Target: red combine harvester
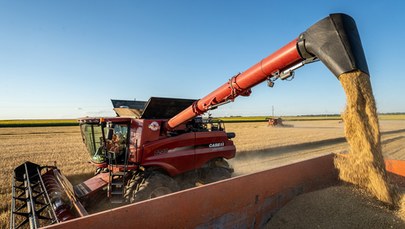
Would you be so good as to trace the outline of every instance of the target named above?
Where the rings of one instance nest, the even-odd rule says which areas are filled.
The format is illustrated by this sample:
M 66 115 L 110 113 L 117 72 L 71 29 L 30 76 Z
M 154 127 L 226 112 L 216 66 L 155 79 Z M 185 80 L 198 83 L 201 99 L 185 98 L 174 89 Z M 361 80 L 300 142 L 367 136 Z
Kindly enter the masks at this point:
M 107 197 L 113 203 L 131 203 L 163 195 L 193 186 L 197 183 L 207 183 L 231 177 L 232 170 L 226 160 L 235 157 L 236 148 L 231 140 L 236 134 L 226 132 L 222 123 L 202 119 L 200 115 L 219 106 L 233 101 L 238 95 L 249 96 L 253 87 L 262 82 L 267 81 L 269 86 L 273 86 L 276 79 L 284 80 L 293 76 L 295 70 L 306 64 L 320 60 L 337 76 L 343 73 L 358 70 L 368 73 L 368 68 L 354 20 L 350 16 L 342 14 L 332 14 L 314 25 L 288 44 L 245 71 L 234 76 L 223 85 L 200 100 L 194 100 L 159 98 L 151 98 L 145 107 L 140 118 L 121 117 L 103 118 L 83 118 L 79 120 L 84 142 L 97 169 L 94 177 L 73 187 L 55 166 L 41 166 L 27 161 L 14 170 L 11 227 L 17 228 L 29 225 L 32 228 L 52 224 L 87 215 L 86 208 Z
M 270 118 L 268 121 L 268 126 L 276 127 L 277 126 L 283 126 L 282 118 Z
M 193 104 L 195 100 L 164 98 L 152 97 L 146 105 L 140 118 L 138 119 L 127 117 L 99 118 L 84 118 L 79 120 L 83 138 L 93 162 L 97 168 L 95 177 L 75 187 L 79 197 L 87 197 L 91 193 L 107 185 L 107 195 L 114 203 L 128 202 L 132 203 L 166 194 L 189 187 L 193 187 L 196 183 L 207 183 L 231 177 L 232 170 L 226 160 L 234 157 L 236 151 L 231 138 L 235 137 L 235 133 L 227 133 L 222 123 L 204 119 L 197 117 L 173 129 L 165 129 L 164 125 L 169 118 Z M 90 182 L 96 179 L 101 179 L 105 181 L 98 186 L 90 186 Z

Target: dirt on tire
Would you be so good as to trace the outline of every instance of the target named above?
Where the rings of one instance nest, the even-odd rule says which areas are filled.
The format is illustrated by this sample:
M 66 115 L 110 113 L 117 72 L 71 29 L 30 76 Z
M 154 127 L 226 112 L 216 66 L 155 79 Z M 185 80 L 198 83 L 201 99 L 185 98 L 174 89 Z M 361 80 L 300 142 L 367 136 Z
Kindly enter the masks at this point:
M 136 191 L 133 192 L 130 202 L 133 203 L 161 196 L 175 192 L 179 190 L 177 183 L 170 177 L 166 175 L 159 172 L 151 172 L 139 185 Z

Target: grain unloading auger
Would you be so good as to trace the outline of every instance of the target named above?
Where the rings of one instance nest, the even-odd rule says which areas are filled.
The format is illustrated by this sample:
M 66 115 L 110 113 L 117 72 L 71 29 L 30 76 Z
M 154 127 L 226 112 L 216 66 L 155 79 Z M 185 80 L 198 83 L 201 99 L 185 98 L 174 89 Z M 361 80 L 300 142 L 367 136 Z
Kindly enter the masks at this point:
M 233 76 L 229 81 L 188 108 L 168 121 L 166 125 L 169 130 L 192 118 L 218 106 L 234 100 L 238 95 L 247 96 L 251 93 L 251 88 L 264 81 L 268 81 L 268 86 L 273 86 L 275 80 L 279 79 L 284 80 L 294 75 L 294 70 L 301 67 L 305 64 L 320 60 L 327 66 L 337 78 L 343 73 L 358 70 L 362 71 L 368 74 L 368 68 L 358 32 L 354 21 L 350 16 L 343 14 L 333 14 L 328 17 L 316 23 L 305 32 L 288 44 L 242 73 Z
M 320 60 L 338 77 L 342 73 L 358 70 L 368 73 L 367 64 L 354 20 L 349 16 L 342 14 L 334 14 L 316 23 L 296 39 L 242 73 L 233 76 L 228 82 L 198 101 L 193 100 L 158 98 L 151 98 L 145 107 L 140 118 L 123 117 L 105 118 L 84 118 L 79 120 L 84 142 L 97 169 L 94 177 L 73 187 L 55 166 L 44 167 L 28 162 L 15 169 L 13 188 L 11 227 L 16 228 L 28 225 L 33 228 L 56 223 L 87 215 L 85 208 L 106 197 L 113 203 L 135 202 L 163 195 L 193 186 L 197 183 L 208 183 L 230 177 L 233 170 L 225 160 L 234 158 L 236 150 L 231 138 L 236 136 L 232 133 L 226 133 L 223 124 L 203 120 L 198 116 L 209 110 L 234 100 L 238 95 L 247 96 L 251 93 L 251 88 L 266 80 L 271 87 L 276 79 L 283 80 L 292 77 L 295 70 L 309 63 Z

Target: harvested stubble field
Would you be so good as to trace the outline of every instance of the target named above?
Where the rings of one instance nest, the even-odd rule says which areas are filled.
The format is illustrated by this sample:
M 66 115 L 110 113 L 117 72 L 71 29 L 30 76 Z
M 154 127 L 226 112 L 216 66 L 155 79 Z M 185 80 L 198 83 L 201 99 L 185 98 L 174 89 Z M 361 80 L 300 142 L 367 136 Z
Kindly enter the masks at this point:
M 68 178 L 76 182 L 87 176 L 91 175 L 94 169 L 87 163 L 88 159 L 86 151 L 81 139 L 79 126 L 73 127 L 37 127 L 15 128 L 0 128 L 0 185 L 0 228 L 8 228 L 8 224 L 11 193 L 11 180 L 13 169 L 17 166 L 26 161 L 31 161 L 41 165 L 52 165 L 56 161 L 58 166 Z
M 331 120 L 329 121 L 303 121 L 285 122 L 287 127 L 268 127 L 263 123 L 230 123 L 226 125 L 227 131 L 233 131 L 237 134 L 234 142 L 237 147 L 238 151 L 237 157 L 232 162 L 236 174 L 244 174 L 254 172 L 300 161 L 316 156 L 324 155 L 332 152 L 337 153 L 349 149 L 344 136 L 343 124 L 337 120 Z M 405 160 L 405 120 L 384 120 L 380 121 L 384 157 L 394 159 Z
M 339 152 L 347 149 L 343 131 L 343 124 L 336 120 L 329 121 L 305 121 L 287 122 L 287 127 L 267 127 L 267 123 L 232 123 L 226 124 L 227 131 L 235 132 L 237 136 L 234 140 L 238 150 L 237 157 L 231 161 L 235 169 L 235 175 L 241 175 L 283 165 L 332 152 Z M 0 228 L 7 228 L 9 215 L 11 193 L 11 178 L 13 169 L 20 164 L 28 160 L 42 165 L 51 164 L 56 161 L 58 166 L 67 177 L 75 183 L 88 177 L 93 173 L 94 169 L 88 162 L 89 158 L 81 139 L 78 126 L 70 127 L 38 127 L 16 128 L 0 128 L 0 152 L 1 156 L 0 163 Z M 405 160 L 405 120 L 384 120 L 380 122 L 384 156 L 388 158 Z

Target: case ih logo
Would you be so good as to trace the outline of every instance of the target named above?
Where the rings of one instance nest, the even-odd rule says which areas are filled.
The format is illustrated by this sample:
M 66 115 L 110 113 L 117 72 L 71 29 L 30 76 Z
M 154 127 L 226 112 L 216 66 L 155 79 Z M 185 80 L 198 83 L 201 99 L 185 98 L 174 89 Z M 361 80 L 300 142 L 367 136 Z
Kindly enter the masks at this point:
M 219 142 L 221 143 L 213 143 L 209 144 L 209 148 L 223 147 L 224 146 L 224 142 Z
M 158 122 L 154 121 L 147 127 L 153 131 L 156 131 L 160 129 L 160 124 L 159 126 Z

